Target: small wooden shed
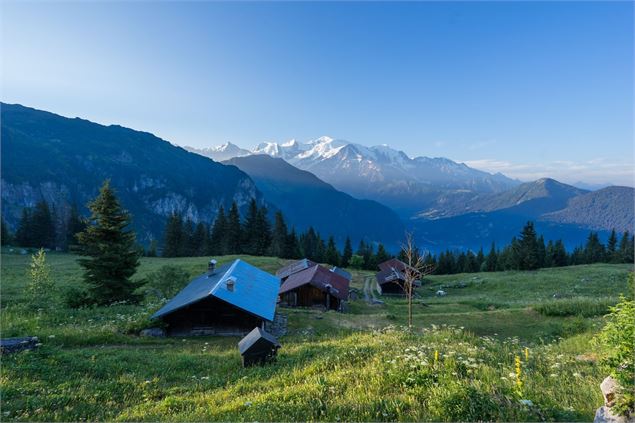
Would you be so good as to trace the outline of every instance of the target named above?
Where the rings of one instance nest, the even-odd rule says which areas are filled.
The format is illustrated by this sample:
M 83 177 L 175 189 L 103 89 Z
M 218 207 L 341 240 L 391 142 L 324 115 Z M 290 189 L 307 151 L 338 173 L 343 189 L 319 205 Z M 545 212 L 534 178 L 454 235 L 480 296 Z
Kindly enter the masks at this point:
M 280 345 L 275 337 L 259 327 L 256 327 L 243 338 L 239 341 L 238 346 L 239 351 L 242 357 L 244 367 L 260 364 L 261 365 L 274 360 Z
M 275 313 L 278 292 L 280 283 L 278 278 L 242 260 L 238 259 L 217 268 L 211 266 L 207 273 L 202 274 L 193 280 L 180 292 L 152 316 L 153 319 L 160 319 L 167 325 L 167 334 L 171 336 L 212 335 L 226 335 L 233 336 L 246 334 L 255 327 L 259 327 L 266 321 L 273 321 Z

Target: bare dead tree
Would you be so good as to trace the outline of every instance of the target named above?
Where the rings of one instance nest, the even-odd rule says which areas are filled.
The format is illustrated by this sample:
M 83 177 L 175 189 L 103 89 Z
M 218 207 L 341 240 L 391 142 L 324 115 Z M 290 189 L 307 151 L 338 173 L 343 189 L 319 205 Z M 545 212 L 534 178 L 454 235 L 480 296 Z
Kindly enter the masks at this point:
M 423 255 L 419 251 L 415 244 L 412 234 L 407 232 L 406 235 L 406 240 L 402 247 L 403 256 L 406 258 L 406 268 L 404 274 L 405 282 L 404 287 L 408 301 L 408 327 L 412 328 L 412 306 L 415 282 L 422 280 L 424 276 L 429 275 L 434 272 L 434 266 L 426 263 Z

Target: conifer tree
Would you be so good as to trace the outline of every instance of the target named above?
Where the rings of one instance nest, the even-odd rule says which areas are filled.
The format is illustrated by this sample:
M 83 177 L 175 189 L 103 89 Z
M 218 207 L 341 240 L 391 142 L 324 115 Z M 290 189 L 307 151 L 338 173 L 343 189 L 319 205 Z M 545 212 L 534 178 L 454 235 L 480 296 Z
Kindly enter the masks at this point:
M 269 249 L 269 253 L 271 256 L 284 258 L 287 254 L 286 247 L 287 247 L 288 237 L 289 236 L 287 226 L 284 220 L 284 217 L 281 211 L 277 211 L 275 215 L 275 220 L 271 240 L 271 244 Z
M 312 260 L 316 261 L 318 245 L 317 247 L 318 237 L 315 230 L 310 226 L 306 233 L 302 234 L 300 238 L 300 245 L 301 255 Z
M 318 232 L 316 239 L 316 244 L 315 255 L 313 258 L 314 261 L 321 263 L 325 261 L 326 249 L 326 245 L 324 241 L 321 237 L 319 233 Z
M 623 263 L 633 263 L 634 259 L 633 237 L 630 235 L 629 231 L 625 231 L 620 242 L 620 247 L 619 254 Z
M 498 255 L 495 244 L 496 243 L 492 242 L 491 247 L 486 259 L 485 264 L 485 270 L 489 272 L 496 271 L 497 269 Z
M 71 208 L 68 220 L 66 227 L 66 238 L 65 243 L 67 249 L 71 249 L 75 247 L 77 243 L 76 235 L 81 232 L 85 230 L 86 226 L 85 218 L 84 220 L 79 213 L 77 206 L 73 205 Z
M 163 255 L 165 257 L 176 257 L 180 255 L 183 238 L 183 224 L 181 215 L 177 213 L 172 213 L 169 217 L 166 225 Z
M 562 267 L 568 265 L 568 255 L 566 249 L 562 240 L 557 240 L 554 245 L 553 262 L 553 267 Z
M 192 255 L 197 257 L 204 256 L 205 254 L 206 241 L 208 230 L 207 226 L 202 222 L 198 222 L 195 228 L 193 235 L 191 239 L 192 249 Z
M 241 246 L 243 237 L 242 236 L 242 230 L 239 211 L 236 203 L 234 200 L 228 214 L 225 232 L 224 253 L 227 254 L 240 254 L 242 250 Z
M 212 227 L 209 244 L 208 253 L 210 255 L 222 255 L 226 254 L 226 244 L 225 240 L 226 236 L 227 222 L 225 215 L 224 207 L 220 205 L 218 210 L 217 215 Z
M 253 243 L 255 255 L 260 256 L 266 255 L 271 243 L 271 226 L 267 216 L 267 208 L 264 206 L 259 208 L 257 213 L 255 225 L 255 237 Z
M 590 232 L 589 236 L 588 236 L 584 251 L 585 258 L 585 262 L 589 264 L 601 262 L 605 260 L 606 253 L 604 245 L 600 242 L 598 234 L 595 232 Z
M 384 245 L 382 243 L 378 243 L 377 251 L 375 255 L 375 260 L 376 264 L 378 264 L 390 259 L 391 257 L 387 252 L 385 249 Z
M 85 257 L 79 260 L 80 265 L 84 268 L 84 280 L 88 286 L 88 291 L 91 298 L 96 304 L 107 304 L 117 301 L 133 299 L 133 291 L 139 286 L 130 279 L 134 274 L 139 264 L 139 252 L 136 245 L 134 232 L 127 229 L 130 223 L 130 216 L 121 206 L 107 179 L 102 186 L 99 194 L 88 206 L 91 213 L 89 223 L 84 231 L 78 234 L 77 238 L 80 244 L 80 254 Z
M 296 259 L 300 258 L 301 256 L 299 240 L 298 239 L 295 228 L 292 229 L 288 236 L 284 251 L 283 258 Z
M 51 248 L 55 247 L 56 232 L 54 219 L 50 207 L 46 201 L 42 200 L 37 203 L 31 217 L 32 233 L 34 245 L 36 247 Z
M 606 253 L 607 257 L 607 261 L 613 263 L 618 263 L 621 261 L 618 253 L 617 246 L 618 241 L 617 236 L 615 229 L 613 229 L 608 239 L 607 244 L 607 249 Z
M 341 262 L 342 267 L 348 267 L 352 256 L 353 254 L 350 238 L 347 236 L 344 247 L 342 255 L 342 264 Z
M 478 272 L 482 271 L 483 265 L 484 267 L 485 257 L 483 247 L 481 247 L 478 252 L 476 256 L 477 272 Z
M 329 264 L 336 266 L 340 266 L 341 258 L 336 246 L 333 236 L 330 236 L 328 242 L 325 253 L 324 261 Z
M 195 255 L 195 250 L 196 246 L 194 244 L 194 233 L 195 229 L 193 220 L 189 217 L 183 222 L 182 229 L 182 235 L 180 244 L 179 248 L 179 252 L 178 256 L 183 257 L 191 257 Z
M 22 209 L 21 218 L 18 225 L 15 236 L 15 241 L 18 246 L 25 247 L 32 247 L 34 244 L 32 225 L 31 209 L 26 207 Z
M 0 217 L 0 237 L 1 245 L 8 245 L 12 242 L 12 237 L 8 227 L 3 217 Z
M 243 240 L 242 242 L 243 250 L 246 254 L 257 255 L 259 233 L 258 224 L 258 216 L 259 212 L 256 199 L 252 198 L 249 205 L 242 232 Z
M 524 227 L 522 231 L 521 236 L 516 246 L 515 250 L 517 254 L 518 262 L 518 270 L 534 270 L 539 268 L 541 263 L 540 263 L 538 242 L 533 222 L 529 221 Z

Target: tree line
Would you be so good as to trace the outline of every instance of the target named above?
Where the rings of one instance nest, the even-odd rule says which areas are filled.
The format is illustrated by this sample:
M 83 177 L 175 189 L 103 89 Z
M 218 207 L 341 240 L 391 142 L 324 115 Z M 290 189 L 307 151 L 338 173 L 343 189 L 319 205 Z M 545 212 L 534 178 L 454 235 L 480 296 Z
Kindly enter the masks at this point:
M 597 232 L 590 232 L 585 245 L 577 247 L 569 254 L 562 240 L 544 242 L 544 237 L 537 234 L 533 222 L 528 222 L 524 227 L 519 237 L 513 237 L 510 244 L 499 250 L 493 242 L 487 255 L 482 248 L 476 253 L 469 251 L 465 252 L 447 250 L 436 255 L 426 254 L 424 260 L 426 264 L 434 265 L 435 274 L 471 273 L 483 271 L 524 270 L 533 270 L 541 268 L 598 263 L 633 263 L 635 238 L 628 231 L 624 232 L 619 240 L 616 231 L 612 231 L 605 246 L 600 240 Z
M 376 253 L 371 245 L 361 241 L 356 256 L 353 252 L 350 237 L 346 238 L 343 250 L 338 249 L 333 235 L 326 238 L 310 226 L 305 232 L 298 233 L 294 227 L 289 228 L 281 211 L 276 211 L 271 222 L 268 217 L 268 209 L 264 206 L 259 206 L 255 199 L 252 199 L 244 216 L 240 214 L 237 204 L 233 203 L 228 211 L 221 205 L 218 209 L 216 217 L 209 225 L 204 222 L 194 223 L 191 218 L 184 218 L 180 213 L 173 213 L 167 219 L 164 236 L 163 257 L 196 256 L 213 256 L 233 254 L 246 254 L 258 256 L 271 256 L 289 259 L 307 258 L 316 262 L 345 267 L 353 265 L 374 270 L 378 262 L 390 258 L 383 245 L 379 243 Z
M 72 206 L 68 218 L 58 226 L 55 210 L 43 199 L 33 207 L 26 207 L 22 209 L 22 213 L 16 230 L 14 234 L 10 232 L 3 218 L 0 218 L 0 237 L 2 245 L 9 245 L 13 244 L 21 247 L 57 249 L 65 251 L 77 243 L 75 235 L 85 229 L 87 222 L 79 213 L 76 206 Z

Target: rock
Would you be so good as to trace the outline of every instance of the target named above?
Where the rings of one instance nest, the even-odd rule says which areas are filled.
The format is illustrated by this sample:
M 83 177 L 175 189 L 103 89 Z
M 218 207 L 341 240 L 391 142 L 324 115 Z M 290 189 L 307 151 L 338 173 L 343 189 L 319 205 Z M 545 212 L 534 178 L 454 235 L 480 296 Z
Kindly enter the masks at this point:
M 442 290 L 438 290 L 436 293 L 436 296 L 445 296 L 447 295 L 446 291 Z
M 608 406 L 603 406 L 598 408 L 595 415 L 593 423 L 635 423 L 635 416 L 632 415 L 628 417 L 624 416 L 620 416 L 613 413 Z
M 164 329 L 160 328 L 146 328 L 148 329 L 144 329 L 140 332 L 140 336 L 145 337 L 165 337 L 166 333 Z
M 8 354 L 17 352 L 25 350 L 31 350 L 36 348 L 41 345 L 37 336 L 31 336 L 33 337 L 15 338 L 8 338 L 0 340 L 0 354 Z
M 616 380 L 610 376 L 609 376 L 604 379 L 600 385 L 600 388 L 602 392 L 606 406 L 610 407 L 614 404 L 615 396 L 619 390 L 619 386 Z

